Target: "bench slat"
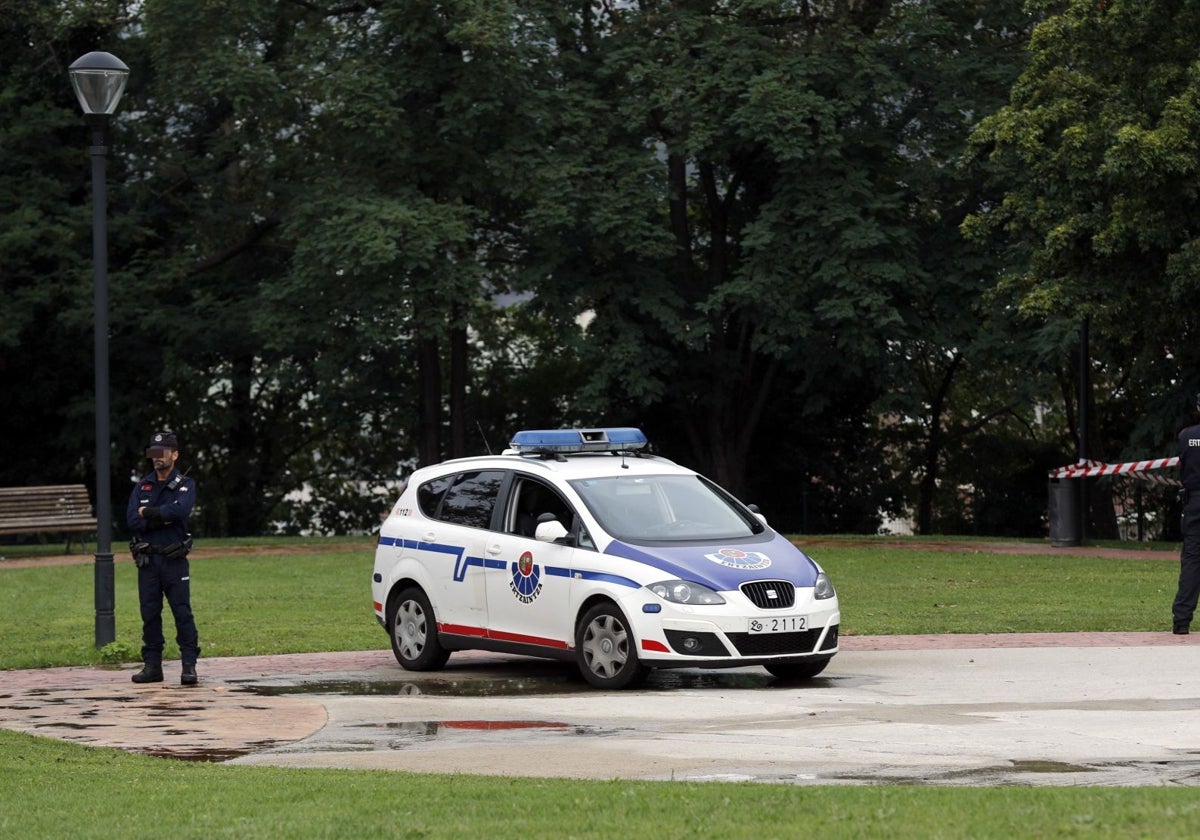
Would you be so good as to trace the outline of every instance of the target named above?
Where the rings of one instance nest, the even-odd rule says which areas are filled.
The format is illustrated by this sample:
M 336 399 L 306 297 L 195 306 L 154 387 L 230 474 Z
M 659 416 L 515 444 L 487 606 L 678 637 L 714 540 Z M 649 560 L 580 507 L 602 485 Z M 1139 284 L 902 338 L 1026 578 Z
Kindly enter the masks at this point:
M 94 531 L 98 526 L 85 485 L 47 485 L 49 486 L 0 488 L 0 534 L 26 534 L 50 532 L 60 533 Z

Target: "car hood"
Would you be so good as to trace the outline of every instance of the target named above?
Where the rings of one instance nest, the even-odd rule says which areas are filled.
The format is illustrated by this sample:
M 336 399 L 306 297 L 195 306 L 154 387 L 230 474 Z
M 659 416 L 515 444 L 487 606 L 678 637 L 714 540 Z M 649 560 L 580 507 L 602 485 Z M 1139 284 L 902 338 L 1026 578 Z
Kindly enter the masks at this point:
M 783 536 L 776 533 L 772 540 L 737 543 L 692 544 L 679 546 L 636 546 L 616 540 L 610 543 L 603 553 L 636 561 L 662 570 L 664 579 L 676 578 L 702 584 L 718 591 L 732 591 L 748 581 L 786 580 L 798 587 L 812 587 L 819 571 L 814 561 Z

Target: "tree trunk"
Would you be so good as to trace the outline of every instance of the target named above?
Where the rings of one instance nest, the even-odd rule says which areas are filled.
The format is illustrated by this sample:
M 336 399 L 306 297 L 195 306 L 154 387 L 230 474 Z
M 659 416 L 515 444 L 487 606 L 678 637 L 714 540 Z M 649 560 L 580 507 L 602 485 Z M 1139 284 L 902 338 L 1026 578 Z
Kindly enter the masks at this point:
M 919 534 L 929 534 L 933 527 L 934 502 L 940 470 L 940 462 L 946 438 L 942 420 L 957 370 L 962 360 L 962 354 L 955 353 L 942 375 L 930 402 L 928 435 L 924 446 L 922 477 L 919 486 L 916 527 Z
M 449 397 L 450 419 L 450 457 L 456 458 L 468 455 L 466 442 L 468 421 L 466 407 L 466 398 L 468 359 L 467 327 L 455 325 L 450 330 L 450 392 Z M 459 319 L 455 317 L 456 324 Z
M 226 473 L 226 503 L 223 515 L 218 517 L 224 523 L 224 534 L 230 536 L 251 536 L 261 533 L 264 527 L 263 491 L 266 461 L 270 454 L 261 450 L 259 433 L 254 422 L 255 409 L 253 395 L 254 366 L 252 357 L 242 356 L 232 360 L 230 383 L 230 407 L 232 422 L 228 444 L 228 461 Z
M 419 462 L 421 466 L 433 464 L 441 460 L 441 379 L 438 340 L 433 337 L 420 337 L 418 343 L 419 418 L 418 429 L 418 445 Z

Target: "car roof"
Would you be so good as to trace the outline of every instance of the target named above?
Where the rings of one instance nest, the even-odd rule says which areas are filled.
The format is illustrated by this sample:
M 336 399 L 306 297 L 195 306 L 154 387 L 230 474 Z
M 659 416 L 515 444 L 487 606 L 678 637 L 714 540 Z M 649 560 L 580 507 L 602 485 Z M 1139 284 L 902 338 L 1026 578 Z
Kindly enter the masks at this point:
M 695 471 L 681 466 L 670 460 L 645 452 L 648 442 L 641 430 L 629 428 L 600 428 L 602 429 L 538 430 L 522 431 L 514 435 L 511 447 L 499 455 L 475 456 L 450 460 L 418 469 L 411 477 L 419 481 L 453 472 L 488 469 L 522 469 L 527 472 L 556 476 L 562 480 L 639 475 L 664 474 L 694 475 Z
M 635 454 L 583 453 L 561 454 L 556 456 L 534 455 L 507 451 L 500 455 L 476 456 L 450 460 L 418 469 L 412 477 L 422 480 L 431 476 L 470 470 L 497 469 L 518 469 L 532 473 L 558 477 L 565 480 L 628 475 L 675 474 L 694 474 L 693 470 L 685 468 L 666 458 L 643 453 Z

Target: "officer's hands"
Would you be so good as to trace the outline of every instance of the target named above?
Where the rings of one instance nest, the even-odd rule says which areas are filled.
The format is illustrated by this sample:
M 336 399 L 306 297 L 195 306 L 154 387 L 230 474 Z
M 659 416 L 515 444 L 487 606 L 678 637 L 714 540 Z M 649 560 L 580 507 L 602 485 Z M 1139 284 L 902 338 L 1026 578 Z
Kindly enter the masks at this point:
M 148 521 L 162 520 L 162 513 L 157 507 L 145 506 L 140 509 L 140 515 Z

